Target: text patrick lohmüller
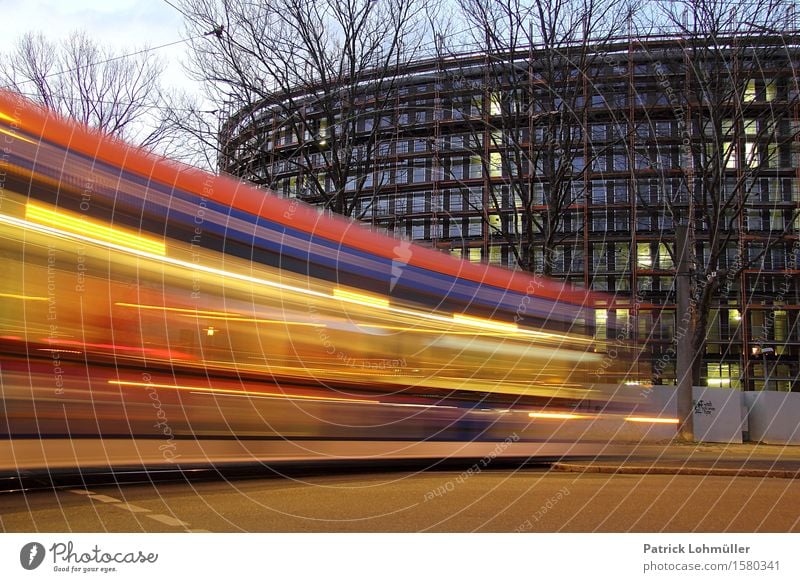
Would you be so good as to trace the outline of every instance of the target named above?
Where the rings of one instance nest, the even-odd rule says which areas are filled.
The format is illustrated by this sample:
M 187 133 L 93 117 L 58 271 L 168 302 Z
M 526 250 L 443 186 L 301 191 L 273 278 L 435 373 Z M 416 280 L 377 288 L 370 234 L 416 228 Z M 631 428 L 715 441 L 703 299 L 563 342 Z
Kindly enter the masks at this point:
M 750 551 L 750 546 L 742 546 L 735 543 L 731 543 L 719 545 L 699 545 L 685 544 L 678 544 L 656 545 L 644 544 L 643 549 L 643 553 L 648 554 L 748 554 Z

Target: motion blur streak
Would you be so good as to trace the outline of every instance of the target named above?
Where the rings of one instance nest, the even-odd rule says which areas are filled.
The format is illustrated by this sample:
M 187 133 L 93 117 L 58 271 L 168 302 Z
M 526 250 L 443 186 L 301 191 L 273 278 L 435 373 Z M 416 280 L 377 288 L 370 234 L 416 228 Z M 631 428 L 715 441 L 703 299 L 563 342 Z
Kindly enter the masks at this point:
M 592 313 L 614 299 L 520 273 L 460 261 L 432 250 L 404 243 L 401 265 L 396 257 L 397 240 L 228 179 L 171 163 L 66 122 L 17 97 L 0 92 L 0 130 L 5 135 L 0 190 L 0 248 L 5 273 L 0 282 L 0 384 L 4 414 L 0 419 L 0 472 L 85 467 L 208 463 L 389 458 L 483 457 L 505 441 L 504 456 L 519 457 L 608 453 L 612 444 L 641 437 L 647 430 L 644 422 L 625 422 L 641 416 L 639 377 L 630 371 L 637 350 L 623 343 L 595 340 Z M 618 338 L 620 332 L 610 325 L 606 336 Z
M 94 238 L 105 241 L 116 242 L 126 246 L 160 255 L 166 255 L 166 250 L 164 244 L 133 234 L 128 233 L 120 229 L 116 229 L 88 220 L 84 217 L 79 217 L 63 212 L 56 212 L 36 204 L 28 203 L 26 207 L 26 218 L 64 230 L 74 233 L 85 233 Z
M 671 418 L 641 417 L 628 417 L 624 420 L 631 422 L 645 423 L 666 424 L 679 424 L 679 419 L 675 418 Z
M 175 390 L 183 390 L 195 392 L 203 392 L 225 394 L 234 394 L 244 396 L 253 396 L 275 398 L 304 399 L 326 401 L 349 402 L 374 402 L 366 399 L 341 398 L 329 397 L 296 395 L 290 396 L 285 394 L 262 392 L 254 392 L 243 390 L 230 390 L 218 389 L 194 386 L 183 386 L 167 384 L 161 384 L 126 381 L 119 381 L 109 380 L 107 384 L 123 386 L 133 386 L 151 388 L 163 388 Z

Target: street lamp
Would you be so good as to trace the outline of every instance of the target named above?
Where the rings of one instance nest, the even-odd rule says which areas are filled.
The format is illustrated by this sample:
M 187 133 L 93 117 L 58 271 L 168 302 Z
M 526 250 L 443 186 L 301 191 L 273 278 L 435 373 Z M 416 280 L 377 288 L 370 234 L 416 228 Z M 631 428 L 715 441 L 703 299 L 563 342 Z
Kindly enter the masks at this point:
M 752 348 L 753 355 L 757 356 L 760 354 L 762 358 L 764 370 L 764 390 L 769 390 L 769 373 L 767 365 L 767 354 L 774 354 L 775 350 L 770 347 L 756 346 Z

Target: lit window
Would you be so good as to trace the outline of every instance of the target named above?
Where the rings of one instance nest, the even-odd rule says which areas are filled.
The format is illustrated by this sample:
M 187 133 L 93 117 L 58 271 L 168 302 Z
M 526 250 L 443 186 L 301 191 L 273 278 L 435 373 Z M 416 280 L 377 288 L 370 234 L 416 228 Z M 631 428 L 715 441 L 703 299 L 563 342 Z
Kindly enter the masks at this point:
M 653 264 L 650 245 L 649 243 L 637 243 L 637 265 L 639 268 L 650 269 L 652 268 Z
M 765 90 L 766 88 L 766 101 L 772 101 L 776 99 L 777 93 L 777 85 L 775 79 L 771 79 L 766 82 Z
M 608 314 L 605 309 L 595 309 L 595 338 L 603 340 L 607 338 L 607 328 Z
M 490 152 L 490 177 L 500 177 L 502 174 L 502 165 L 501 154 L 498 152 Z
M 490 214 L 488 218 L 489 230 L 490 234 L 496 234 L 500 233 L 502 228 L 501 223 L 501 217 L 497 214 Z
M 754 101 L 756 97 L 756 87 L 755 80 L 749 80 L 747 83 L 744 94 L 744 102 L 750 103 Z
M 490 115 L 495 116 L 500 115 L 502 111 L 501 106 L 501 98 L 499 93 L 493 92 L 490 96 Z

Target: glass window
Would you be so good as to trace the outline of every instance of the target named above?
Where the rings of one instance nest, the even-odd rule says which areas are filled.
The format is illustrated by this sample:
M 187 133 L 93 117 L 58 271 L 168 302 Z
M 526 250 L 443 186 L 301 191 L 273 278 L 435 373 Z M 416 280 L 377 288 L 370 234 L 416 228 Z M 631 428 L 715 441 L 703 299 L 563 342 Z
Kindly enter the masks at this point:
M 603 309 L 595 309 L 595 338 L 598 339 L 603 340 L 607 339 L 607 332 L 608 314 L 607 310 Z
M 624 203 L 628 202 L 628 190 L 627 183 L 618 181 L 614 185 L 613 195 L 614 197 L 614 203 Z
M 592 266 L 595 271 L 605 271 L 608 267 L 607 245 L 600 243 L 592 243 Z
M 715 388 L 724 388 L 741 389 L 741 380 L 740 365 L 737 363 L 707 363 L 707 386 Z
M 482 231 L 483 221 L 481 217 L 470 217 L 468 224 L 468 236 L 482 236 Z
M 413 166 L 412 183 L 423 183 L 429 181 L 429 178 L 425 162 L 415 162 Z
M 482 177 L 483 167 L 482 160 L 480 156 L 474 156 L 470 158 L 469 173 L 469 178 L 478 178 Z
M 415 240 L 420 240 L 425 238 L 425 219 L 416 219 L 412 221 L 412 233 L 411 237 Z
M 502 228 L 501 219 L 500 215 L 496 214 L 491 214 L 488 216 L 489 234 L 498 234 L 502 232 Z
M 641 269 L 648 269 L 648 270 L 653 268 L 653 261 L 651 253 L 651 248 L 650 243 L 637 243 L 637 267 Z
M 449 210 L 457 212 L 462 210 L 463 206 L 463 196 L 460 190 L 455 190 L 450 192 L 449 197 Z
M 417 213 L 425 211 L 425 207 L 426 199 L 424 193 L 417 193 L 413 195 L 412 204 L 412 212 Z
M 629 266 L 629 258 L 630 252 L 629 247 L 629 243 L 614 243 L 614 269 L 617 271 L 626 271 Z
M 667 244 L 663 243 L 659 243 L 658 248 L 658 268 L 663 270 L 674 269 L 674 263 Z
M 604 182 L 592 182 L 592 203 L 597 204 L 606 204 L 606 186 Z
M 453 180 L 463 180 L 465 176 L 465 172 L 464 171 L 466 159 L 464 158 L 452 158 L 450 161 L 450 174 Z
M 502 174 L 502 161 L 500 152 L 490 152 L 490 164 L 489 168 L 491 177 L 500 177 Z

